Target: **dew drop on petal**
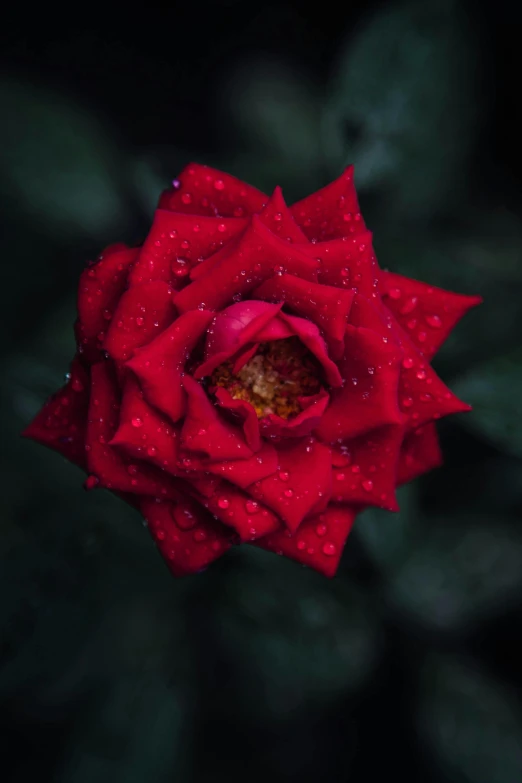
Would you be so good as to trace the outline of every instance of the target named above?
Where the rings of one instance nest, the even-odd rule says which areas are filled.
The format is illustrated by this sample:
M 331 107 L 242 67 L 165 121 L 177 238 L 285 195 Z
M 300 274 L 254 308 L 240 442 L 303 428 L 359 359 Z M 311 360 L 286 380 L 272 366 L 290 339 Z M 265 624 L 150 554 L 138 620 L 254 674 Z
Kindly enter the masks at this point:
M 333 556 L 337 553 L 337 549 L 335 545 L 336 544 L 334 544 L 330 542 L 325 542 L 322 547 L 322 552 L 327 556 Z
M 442 321 L 440 317 L 438 315 L 434 314 L 429 314 L 425 316 L 425 319 L 429 326 L 433 328 L 437 329 L 442 327 Z

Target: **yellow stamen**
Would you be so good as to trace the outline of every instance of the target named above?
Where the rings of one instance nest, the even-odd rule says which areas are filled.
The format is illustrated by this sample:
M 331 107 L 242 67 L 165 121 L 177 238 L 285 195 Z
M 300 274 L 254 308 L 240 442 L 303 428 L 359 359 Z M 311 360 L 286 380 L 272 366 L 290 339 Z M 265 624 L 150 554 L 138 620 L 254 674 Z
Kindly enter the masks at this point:
M 233 361 L 226 361 L 215 369 L 210 380 L 211 387 L 224 386 L 234 399 L 242 399 L 251 403 L 260 419 L 273 413 L 285 419 L 298 414 L 302 410 L 297 397 L 317 394 L 320 390 L 320 364 L 297 337 L 292 337 L 260 344 L 258 351 L 235 375 L 233 371 Z

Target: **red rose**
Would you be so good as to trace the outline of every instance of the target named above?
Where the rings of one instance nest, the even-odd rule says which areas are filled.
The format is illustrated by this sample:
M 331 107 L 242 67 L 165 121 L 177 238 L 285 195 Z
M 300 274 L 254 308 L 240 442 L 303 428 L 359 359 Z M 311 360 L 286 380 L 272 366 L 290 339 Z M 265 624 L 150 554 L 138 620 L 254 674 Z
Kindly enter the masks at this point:
M 192 163 L 161 197 L 150 233 L 141 247 L 110 246 L 81 276 L 78 295 L 77 346 L 67 385 L 49 400 L 24 434 L 61 452 L 88 472 L 86 488 L 107 487 L 140 509 L 162 554 L 176 576 L 200 570 L 235 543 L 246 542 L 286 555 L 332 577 L 357 512 L 370 505 L 397 510 L 395 487 L 441 464 L 435 424 L 441 416 L 469 409 L 442 382 L 428 363 L 458 321 L 480 298 L 457 295 L 380 269 L 358 206 L 351 167 L 335 182 L 288 208 L 278 187 L 270 197 L 229 175 Z

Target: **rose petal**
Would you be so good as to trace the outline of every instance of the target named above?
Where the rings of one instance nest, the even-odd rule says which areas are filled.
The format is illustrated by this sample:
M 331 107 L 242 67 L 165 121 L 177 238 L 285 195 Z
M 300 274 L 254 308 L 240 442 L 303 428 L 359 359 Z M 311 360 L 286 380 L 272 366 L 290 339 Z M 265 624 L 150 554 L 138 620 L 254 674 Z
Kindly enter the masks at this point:
M 176 181 L 176 187 L 162 194 L 159 206 L 164 209 L 169 209 L 173 211 L 199 215 L 241 217 L 260 212 L 268 199 L 266 195 L 252 186 L 245 183 L 231 175 L 208 166 L 201 165 L 197 163 L 190 163 L 183 170 Z
M 342 384 L 342 377 L 336 364 L 329 358 L 326 344 L 317 326 L 309 321 L 299 317 L 287 315 L 286 313 L 280 312 L 278 317 L 286 323 L 322 365 L 327 383 L 334 387 L 340 387 Z
M 85 434 L 89 397 L 90 381 L 87 370 L 83 367 L 77 356 L 72 362 L 70 368 L 70 377 L 67 383 L 47 401 L 33 420 L 22 433 L 23 437 L 29 438 L 60 453 L 70 461 L 82 468 L 86 469 L 85 444 Z
M 175 479 L 170 478 L 153 466 L 121 456 L 115 448 L 109 445 L 117 430 L 120 405 L 120 395 L 114 369 L 109 362 L 94 364 L 91 371 L 91 391 L 86 434 L 87 467 L 89 471 L 98 481 L 99 486 L 124 492 L 172 499 L 179 496 Z
M 202 259 L 206 258 L 245 229 L 246 219 L 206 217 L 175 213 L 160 208 L 155 214 L 152 226 L 129 277 L 129 285 L 138 285 L 155 280 L 161 280 L 177 287 L 186 280 L 191 268 Z
M 383 272 L 382 277 L 383 300 L 393 315 L 424 356 L 429 359 L 435 354 L 459 321 L 469 310 L 482 302 L 482 297 L 461 295 L 389 272 Z
M 177 468 L 177 462 L 179 455 L 179 431 L 144 399 L 142 391 L 136 378 L 129 373 L 124 384 L 118 429 L 110 442 L 122 455 L 134 460 L 143 459 L 174 475 L 179 475 Z
M 293 559 L 316 570 L 329 577 L 333 577 L 337 570 L 344 545 L 354 523 L 357 511 L 349 507 L 331 505 L 326 511 L 304 521 L 297 532 L 293 535 L 288 531 L 280 531 L 254 542 L 253 545 Z
M 323 331 L 329 348 L 330 355 L 338 360 L 344 352 L 344 332 L 353 298 L 353 291 L 342 291 L 335 287 L 304 281 L 297 277 L 289 275 L 282 275 L 273 277 L 254 290 L 253 295 L 259 299 L 275 302 L 282 302 L 299 315 L 311 320 Z
M 195 280 L 176 295 L 174 301 L 180 313 L 203 306 L 207 309 L 220 310 L 232 302 L 235 295 L 244 296 L 277 271 L 293 273 L 306 280 L 317 280 L 317 263 L 298 250 L 292 245 L 278 238 L 261 223 L 258 217 L 254 216 L 251 223 L 239 240 L 236 252 L 223 259 L 220 263 L 209 270 L 206 275 Z
M 206 469 L 216 475 L 226 479 L 230 483 L 244 489 L 254 482 L 259 481 L 271 475 L 276 472 L 278 465 L 278 457 L 277 452 L 274 446 L 268 443 L 263 443 L 257 453 L 251 457 L 243 459 L 209 463 Z
M 269 200 L 259 214 L 260 221 L 281 238 L 288 242 L 303 243 L 307 243 L 307 237 L 299 227 L 287 205 L 284 200 L 281 188 L 277 186 Z
M 124 246 L 116 245 L 108 248 L 103 252 L 96 263 L 85 268 L 80 277 L 77 302 L 78 312 L 78 320 L 75 327 L 78 349 L 83 361 L 90 363 L 98 361 L 102 358 L 101 349 L 105 334 L 126 284 L 129 272 L 139 253 L 139 248 L 128 248 Z
M 217 494 L 205 501 L 204 506 L 223 523 L 233 528 L 239 535 L 242 541 L 252 541 L 278 529 L 280 525 L 279 518 L 262 504 L 252 499 L 248 494 L 233 486 L 224 482 Z
M 281 309 L 282 305 L 275 305 L 255 300 L 248 300 L 231 305 L 216 315 L 208 331 L 204 354 L 205 362 L 195 371 L 195 377 L 201 377 L 212 372 L 214 368 L 224 361 L 249 342 L 260 342 L 258 332 L 271 323 Z M 208 365 L 209 369 L 204 369 Z
M 331 453 L 329 448 L 313 440 L 287 443 L 278 445 L 279 469 L 277 473 L 261 481 L 251 485 L 248 490 L 252 496 L 276 512 L 291 531 L 295 531 L 320 498 L 331 496 L 332 486 Z
M 402 444 L 398 467 L 398 486 L 408 482 L 429 471 L 442 465 L 443 461 L 435 423 L 431 423 L 409 433 Z
M 257 415 L 253 407 L 249 402 L 238 399 L 233 399 L 229 392 L 224 387 L 217 387 L 215 394 L 217 404 L 238 416 L 241 420 L 245 439 L 250 448 L 256 453 L 261 447 L 261 440 L 259 422 Z
M 183 388 L 182 380 L 186 359 L 204 333 L 214 314 L 210 312 L 197 310 L 181 316 L 163 332 L 145 347 L 135 351 L 133 358 L 125 364 L 139 377 L 147 401 L 168 416 L 172 422 L 178 421 L 184 414 L 186 393 Z
M 341 438 L 350 438 L 362 435 L 381 426 L 402 424 L 403 420 L 398 405 L 398 390 L 401 355 L 396 348 L 388 343 L 383 343 L 382 337 L 370 330 L 360 327 L 356 328 L 350 325 L 346 327 L 345 354 L 340 363 L 341 374 L 345 382 L 342 389 L 332 389 L 331 394 L 331 402 L 316 431 L 322 441 L 332 443 Z
M 194 501 L 184 500 L 177 504 L 169 502 L 157 502 L 144 498 L 141 504 L 141 511 L 147 522 L 149 530 L 169 568 L 177 577 L 201 571 L 218 558 L 231 546 L 230 535 L 224 527 L 213 519 L 211 515 Z M 185 519 L 189 526 L 183 521 L 181 527 L 175 519 Z M 191 518 L 183 514 L 183 510 L 188 510 Z
M 358 236 L 305 245 L 299 245 L 299 249 L 305 254 L 320 260 L 318 275 L 320 283 L 348 290 L 352 289 L 370 299 L 375 298 L 379 290 L 379 281 L 381 273 L 373 248 L 371 232 L 367 231 Z
M 342 453 L 345 457 L 345 463 L 333 468 L 333 481 L 332 500 L 359 506 L 375 506 L 397 512 L 398 508 L 395 492 L 399 455 L 404 436 L 404 428 L 399 425 L 389 425 L 349 441 L 345 441 Z
M 323 388 L 320 393 L 306 397 L 300 397 L 299 401 L 303 408 L 300 413 L 291 418 L 285 420 L 281 417 L 276 415 L 269 415 L 260 420 L 260 428 L 264 437 L 275 437 L 292 438 L 303 437 L 310 434 L 318 425 L 324 412 L 328 406 L 329 400 L 329 395 Z
M 241 430 L 220 417 L 217 409 L 213 406 L 202 387 L 188 375 L 184 375 L 183 383 L 187 396 L 186 414 L 181 431 L 181 441 L 184 447 L 193 451 L 202 452 L 212 459 L 220 461 L 228 459 L 246 458 L 251 457 L 253 453 L 244 439 Z
M 134 350 L 149 343 L 171 323 L 175 315 L 175 310 L 172 300 L 172 290 L 167 283 L 160 281 L 155 281 L 128 289 L 120 299 L 111 322 L 103 347 L 116 362 L 123 362 L 130 358 Z
M 310 240 L 322 241 L 350 235 L 361 234 L 365 229 L 365 225 L 359 209 L 358 201 L 353 179 L 353 166 L 348 166 L 340 177 L 323 188 L 294 204 L 290 209 L 298 224 Z

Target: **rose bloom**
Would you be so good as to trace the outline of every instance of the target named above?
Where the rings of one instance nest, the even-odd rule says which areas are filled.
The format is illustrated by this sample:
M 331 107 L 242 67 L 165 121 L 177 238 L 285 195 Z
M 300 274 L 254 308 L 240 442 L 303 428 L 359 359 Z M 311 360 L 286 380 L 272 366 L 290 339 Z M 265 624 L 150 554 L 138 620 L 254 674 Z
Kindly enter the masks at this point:
M 140 510 L 163 557 L 175 576 L 200 571 L 234 544 L 246 543 L 287 556 L 333 577 L 356 514 L 370 505 L 397 511 L 396 487 L 441 464 L 435 423 L 440 417 L 470 409 L 446 387 L 429 363 L 460 318 L 481 299 L 450 292 L 380 269 L 358 204 L 351 167 L 325 187 L 288 208 L 278 187 L 270 197 L 230 175 L 192 163 L 161 197 L 150 232 L 140 248 L 113 244 L 82 272 L 78 289 L 77 349 L 66 384 L 46 404 L 23 434 L 60 452 L 87 472 L 86 489 L 106 487 Z

